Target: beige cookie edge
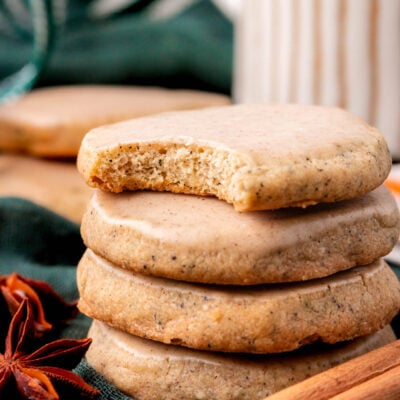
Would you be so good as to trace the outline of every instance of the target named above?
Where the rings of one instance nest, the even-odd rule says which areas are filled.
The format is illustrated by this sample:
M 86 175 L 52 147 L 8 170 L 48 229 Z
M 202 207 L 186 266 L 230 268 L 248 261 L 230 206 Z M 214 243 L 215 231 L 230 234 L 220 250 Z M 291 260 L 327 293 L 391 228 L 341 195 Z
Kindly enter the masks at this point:
M 78 265 L 77 282 L 80 295 L 79 307 L 82 312 L 90 317 L 98 319 L 129 333 L 166 343 L 171 343 L 198 349 L 231 352 L 266 353 L 289 351 L 318 340 L 329 343 L 347 340 L 377 331 L 389 323 L 400 308 L 400 284 L 392 270 L 382 261 L 336 274 L 332 277 L 299 284 L 274 285 L 246 288 L 197 285 L 138 275 L 114 266 L 88 249 Z
M 319 350 L 312 346 L 304 352 L 274 356 L 264 356 L 256 361 L 250 357 L 243 356 L 238 359 L 225 355 L 199 352 L 156 343 L 120 332 L 98 321 L 94 321 L 88 334 L 93 340 L 86 359 L 90 365 L 118 388 L 129 395 L 142 400 L 158 399 L 163 400 L 174 400 L 180 398 L 196 398 L 200 399 L 211 398 L 216 400 L 237 399 L 261 399 L 268 395 L 278 391 L 338 364 L 394 341 L 395 337 L 390 327 L 385 328 L 377 333 L 345 343 Z

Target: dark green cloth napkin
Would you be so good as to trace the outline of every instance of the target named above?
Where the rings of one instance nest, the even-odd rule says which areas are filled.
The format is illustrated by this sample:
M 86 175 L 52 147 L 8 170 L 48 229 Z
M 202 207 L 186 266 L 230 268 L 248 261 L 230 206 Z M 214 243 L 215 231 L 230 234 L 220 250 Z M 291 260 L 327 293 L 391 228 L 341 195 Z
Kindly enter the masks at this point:
M 64 297 L 70 301 L 78 297 L 75 274 L 77 264 L 84 251 L 84 246 L 81 239 L 78 225 L 74 224 L 60 216 L 44 208 L 22 199 L 16 198 L 0 198 L 0 274 L 7 274 L 14 271 L 33 278 L 47 281 Z M 84 361 L 74 370 L 88 382 L 102 391 L 101 400 L 124 400 L 129 399 L 107 382 Z M 73 338 L 85 337 L 91 320 L 81 314 L 62 331 L 62 336 Z M 392 323 L 399 337 L 400 322 L 398 318 Z M 400 277 L 400 270 L 398 266 L 392 265 L 395 271 Z

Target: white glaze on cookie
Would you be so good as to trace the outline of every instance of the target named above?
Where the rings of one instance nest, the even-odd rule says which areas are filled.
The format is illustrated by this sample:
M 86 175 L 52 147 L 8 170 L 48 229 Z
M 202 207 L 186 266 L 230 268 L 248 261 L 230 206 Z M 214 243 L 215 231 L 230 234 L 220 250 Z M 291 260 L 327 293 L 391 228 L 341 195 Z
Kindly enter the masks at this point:
M 382 186 L 364 197 L 333 204 L 323 204 L 305 209 L 296 208 L 271 211 L 259 211 L 248 213 L 238 213 L 227 203 L 213 198 L 154 192 L 142 192 L 113 194 L 97 190 L 90 202 L 82 222 L 81 232 L 86 245 L 97 253 L 115 264 L 140 273 L 193 282 L 246 285 L 274 282 L 297 281 L 321 277 L 358 265 L 367 264 L 387 254 L 397 241 L 399 230 L 399 215 L 396 203 L 386 188 Z

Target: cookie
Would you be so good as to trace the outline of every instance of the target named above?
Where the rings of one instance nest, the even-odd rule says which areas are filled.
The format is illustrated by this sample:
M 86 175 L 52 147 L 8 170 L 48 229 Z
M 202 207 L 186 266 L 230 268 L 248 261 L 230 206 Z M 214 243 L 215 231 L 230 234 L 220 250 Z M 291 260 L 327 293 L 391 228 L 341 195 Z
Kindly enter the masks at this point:
M 79 263 L 77 274 L 78 288 L 80 293 L 79 308 L 84 314 L 107 323 L 129 333 L 169 344 L 176 344 L 197 349 L 229 352 L 268 353 L 289 351 L 318 340 L 329 343 L 347 340 L 377 331 L 390 322 L 400 308 L 400 284 L 393 272 L 383 261 L 377 261 L 369 265 L 338 273 L 331 277 L 300 283 L 246 287 L 197 285 L 136 274 L 117 267 L 96 255 L 88 249 Z
M 355 116 L 343 110 L 316 106 L 251 104 L 216 107 L 200 110 L 169 113 L 127 121 L 94 129 L 85 136 L 78 157 L 78 169 L 88 184 L 110 192 L 144 189 L 201 195 L 212 195 L 233 204 L 237 211 L 272 209 L 293 206 L 307 206 L 322 202 L 333 202 L 363 195 L 382 184 L 391 169 L 391 159 L 384 137 L 376 130 Z
M 92 194 L 93 190 L 86 185 L 82 180 L 77 170 L 74 162 L 66 162 L 51 160 L 45 160 L 33 158 L 27 156 L 0 154 L 0 196 L 15 196 L 25 198 L 49 209 L 79 224 L 87 204 Z
M 229 98 L 219 94 L 187 90 L 171 90 L 159 88 L 97 85 L 74 85 L 70 86 L 52 87 L 38 89 L 13 102 L 0 107 L 0 150 L 23 152 L 46 157 L 76 157 L 83 136 L 91 129 L 101 125 L 136 117 L 174 110 L 204 108 L 202 107 L 230 104 Z
M 97 190 L 91 200 L 82 221 L 81 232 L 86 245 L 100 255 L 115 264 L 139 273 L 193 282 L 243 285 L 306 280 L 326 276 L 357 265 L 367 264 L 389 253 L 397 241 L 399 234 L 399 212 L 395 201 L 387 189 L 383 186 L 362 197 L 333 204 L 321 204 L 305 209 L 299 208 L 241 213 L 236 212 L 231 205 L 217 199 L 169 193 L 139 192 L 114 194 Z
M 205 399 L 222 400 L 258 400 L 338 364 L 394 341 L 395 337 L 389 326 L 378 332 L 352 341 L 329 346 L 318 346 L 312 345 L 301 351 L 276 355 L 257 356 L 243 355 L 236 357 L 230 355 L 196 351 L 158 343 L 136 337 L 114 329 L 98 321 L 94 321 L 88 334 L 93 340 L 87 354 L 89 364 L 122 391 L 136 399 L 145 400 Z

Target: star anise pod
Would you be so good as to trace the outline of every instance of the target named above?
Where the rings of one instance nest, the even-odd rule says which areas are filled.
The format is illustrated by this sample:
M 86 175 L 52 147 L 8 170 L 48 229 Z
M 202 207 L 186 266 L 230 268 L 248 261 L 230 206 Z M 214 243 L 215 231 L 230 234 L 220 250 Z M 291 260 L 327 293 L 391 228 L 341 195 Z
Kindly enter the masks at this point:
M 25 351 L 29 346 L 29 342 L 34 334 L 34 314 L 29 300 L 23 300 L 11 321 L 6 339 L 4 354 L 0 354 L 0 398 L 17 400 L 24 399 L 46 400 L 69 399 L 93 399 L 98 396 L 99 391 L 88 384 L 81 378 L 70 371 L 78 364 L 90 345 L 92 339 L 61 339 L 48 343 L 31 353 Z
M 76 302 L 69 303 L 65 302 L 63 298 L 54 291 L 50 285 L 45 282 L 24 277 L 16 273 L 13 273 L 7 276 L 0 277 L 0 288 L 10 314 L 8 319 L 8 323 L 24 299 L 29 299 L 33 309 L 34 317 L 35 337 L 42 337 L 45 333 L 76 316 L 78 311 L 76 306 Z

